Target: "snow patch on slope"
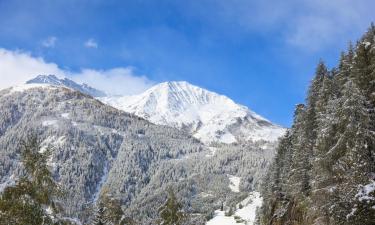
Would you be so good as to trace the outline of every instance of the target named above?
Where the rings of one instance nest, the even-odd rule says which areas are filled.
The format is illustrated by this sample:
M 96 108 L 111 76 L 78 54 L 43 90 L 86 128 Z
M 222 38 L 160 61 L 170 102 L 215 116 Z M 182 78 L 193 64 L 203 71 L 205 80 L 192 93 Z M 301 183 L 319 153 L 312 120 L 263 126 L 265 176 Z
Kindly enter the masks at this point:
M 240 184 L 241 178 L 236 176 L 229 175 L 230 185 L 229 183 L 229 188 L 234 192 L 240 192 L 239 186 Z
M 11 175 L 5 182 L 1 183 L 0 184 L 0 193 L 2 193 L 6 187 L 12 186 L 16 184 L 16 179 L 14 175 Z
M 57 126 L 58 122 L 58 120 L 44 120 L 46 121 L 42 121 L 42 126 Z
M 249 196 L 249 197 L 244 200 L 240 203 L 243 207 L 241 209 L 237 209 L 234 214 L 235 215 L 229 216 L 225 216 L 225 211 L 216 210 L 215 213 L 214 217 L 205 224 L 208 225 L 240 225 L 238 224 L 255 225 L 256 213 L 257 208 L 261 207 L 263 200 L 259 192 L 252 192 Z
M 375 181 L 372 181 L 372 182 L 366 185 L 360 187 L 359 191 L 356 195 L 355 198 L 356 196 L 359 200 L 360 201 L 370 201 L 375 200 L 375 197 L 373 197 L 372 198 L 371 193 L 375 192 Z
M 106 160 L 103 168 L 103 174 L 100 181 L 97 186 L 97 189 L 94 195 L 93 201 L 95 204 L 98 200 L 100 196 L 101 189 L 104 184 L 108 178 L 109 170 L 108 163 Z

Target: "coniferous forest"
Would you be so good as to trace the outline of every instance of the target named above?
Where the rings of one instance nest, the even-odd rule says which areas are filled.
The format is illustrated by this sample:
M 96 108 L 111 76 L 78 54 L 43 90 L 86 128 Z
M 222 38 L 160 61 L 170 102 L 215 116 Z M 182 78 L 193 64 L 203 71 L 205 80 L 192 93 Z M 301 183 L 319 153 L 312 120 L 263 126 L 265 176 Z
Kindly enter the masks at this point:
M 291 128 L 280 141 L 274 161 L 265 179 L 262 192 L 264 201 L 259 218 L 260 224 L 265 225 L 351 224 L 356 225 L 375 225 L 375 94 L 375 27 L 373 23 L 366 33 L 354 46 L 350 45 L 348 51 L 341 54 L 338 66 L 330 70 L 323 62 L 319 62 L 316 71 L 315 77 L 312 81 L 306 99 L 306 104 L 300 104 L 296 106 L 293 124 Z

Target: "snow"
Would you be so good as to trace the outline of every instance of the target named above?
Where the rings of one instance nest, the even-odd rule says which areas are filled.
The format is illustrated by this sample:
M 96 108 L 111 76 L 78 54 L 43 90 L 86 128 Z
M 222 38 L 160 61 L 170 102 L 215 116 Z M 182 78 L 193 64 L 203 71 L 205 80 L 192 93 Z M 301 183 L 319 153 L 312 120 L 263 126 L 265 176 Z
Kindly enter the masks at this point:
M 204 198 L 210 197 L 214 196 L 210 193 L 203 192 L 199 194 L 201 195 L 200 196 Z
M 44 153 L 47 149 L 50 146 L 54 147 L 58 147 L 62 146 L 65 142 L 66 141 L 66 137 L 64 136 L 57 137 L 55 136 L 48 136 L 41 144 L 40 153 Z
M 66 137 L 64 136 L 57 137 L 55 136 L 49 136 L 41 143 L 41 147 L 39 151 L 40 153 L 44 153 L 50 146 L 53 147 L 60 147 L 65 144 L 66 140 Z M 47 160 L 47 165 L 52 168 L 53 171 L 56 167 L 56 162 L 53 161 L 53 155 L 51 154 L 49 158 Z
M 216 210 L 215 213 L 214 218 L 207 222 L 206 225 L 235 225 L 237 224 L 233 216 L 228 217 L 226 216 L 224 211 Z
M 354 216 L 354 215 L 357 210 L 357 208 L 352 208 L 351 212 L 345 217 L 348 219 L 353 216 Z
M 108 178 L 109 170 L 108 166 L 108 162 L 106 160 L 103 170 L 103 176 L 102 176 L 100 181 L 98 185 L 97 186 L 97 190 L 95 194 L 94 195 L 93 202 L 97 202 L 100 196 L 100 192 L 103 185 L 105 183 Z
M 217 150 L 217 147 L 208 147 L 208 148 L 210 152 L 207 154 L 206 153 L 206 157 L 210 157 L 214 156 Z
M 254 192 L 240 204 L 244 205 L 245 206 L 241 209 L 238 209 L 235 214 L 239 216 L 252 224 L 255 222 L 256 216 L 256 210 L 257 208 L 262 206 L 263 199 L 261 197 L 259 192 Z
M 16 92 L 22 92 L 26 91 L 30 89 L 37 88 L 54 88 L 54 86 L 47 84 L 21 84 L 23 85 L 19 85 L 11 87 L 10 93 L 9 94 Z
M 224 211 L 216 210 L 215 213 L 214 217 L 205 224 L 208 225 L 240 225 L 238 224 L 254 225 L 256 217 L 256 211 L 258 207 L 261 207 L 263 200 L 259 192 L 252 192 L 249 196 L 249 197 L 242 201 L 240 205 L 243 205 L 242 209 L 238 208 L 235 212 L 233 216 L 225 216 L 225 212 Z M 235 216 L 236 218 L 237 216 L 237 222 L 236 220 Z
M 61 116 L 62 118 L 69 119 L 70 115 L 69 113 L 62 113 Z
M 45 126 L 56 126 L 58 122 L 58 120 L 46 120 L 42 122 L 42 125 Z
M 361 186 L 358 193 L 357 193 L 355 197 L 356 197 L 360 200 L 358 201 L 368 201 L 375 200 L 375 198 L 369 195 L 375 191 L 375 181 L 370 181 L 372 182 L 364 186 Z
M 265 119 L 244 106 L 237 104 L 228 97 L 206 90 L 183 81 L 179 82 L 169 82 L 161 83 L 153 87 L 138 95 L 116 97 L 109 97 L 97 98 L 103 102 L 126 112 L 133 113 L 150 121 L 156 124 L 172 126 L 178 128 L 186 128 L 197 138 L 207 144 L 214 142 L 218 142 L 230 144 L 239 141 L 237 137 L 240 136 L 246 140 L 259 141 L 257 140 L 276 141 L 285 132 L 284 128 L 274 125 Z M 241 127 L 237 131 L 233 131 L 232 127 Z M 240 125 L 246 121 L 247 125 Z
M 219 140 L 220 142 L 228 144 L 233 143 L 237 141 L 233 134 L 232 134 L 228 132 L 225 133 L 221 136 L 220 136 Z M 203 140 L 203 137 L 202 138 Z
M 6 182 L 0 183 L 0 193 L 3 192 L 6 187 L 15 185 L 16 182 L 15 177 L 16 176 L 12 175 L 5 181 Z
M 239 187 L 241 179 L 240 177 L 229 175 L 230 185 L 229 183 L 229 188 L 234 192 L 240 192 Z
M 45 85 L 47 84 L 55 86 L 68 88 L 74 90 L 76 90 L 89 95 L 96 97 L 102 97 L 107 95 L 103 92 L 99 90 L 95 89 L 91 87 L 86 84 L 79 84 L 75 82 L 72 80 L 65 78 L 61 79 L 58 77 L 54 75 L 40 75 L 28 81 L 27 80 L 26 84 L 37 85 L 43 84 Z

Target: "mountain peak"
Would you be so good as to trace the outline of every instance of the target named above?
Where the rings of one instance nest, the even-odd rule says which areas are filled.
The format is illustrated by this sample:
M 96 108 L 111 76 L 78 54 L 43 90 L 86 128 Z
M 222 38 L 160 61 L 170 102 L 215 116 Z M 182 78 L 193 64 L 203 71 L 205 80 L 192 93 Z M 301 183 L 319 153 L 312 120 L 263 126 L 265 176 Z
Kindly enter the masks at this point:
M 48 84 L 57 86 L 61 86 L 70 88 L 95 97 L 103 97 L 107 95 L 104 92 L 91 87 L 88 85 L 84 83 L 83 84 L 79 84 L 67 78 L 60 79 L 55 75 L 39 75 L 34 78 L 30 80 L 27 81 L 26 84 Z
M 44 84 L 60 85 L 62 84 L 62 80 L 61 80 L 55 75 L 49 74 L 51 75 L 39 75 L 36 77 L 32 79 L 27 81 L 26 84 L 33 84 L 31 83 L 37 84 L 35 83 Z
M 261 140 L 274 141 L 285 132 L 283 128 L 273 124 L 244 106 L 237 104 L 232 100 L 226 96 L 215 93 L 191 84 L 185 81 L 171 81 L 158 84 L 138 95 L 131 96 L 102 98 L 101 100 L 117 108 L 137 115 L 157 124 L 172 126 L 180 129 L 184 129 L 191 133 L 197 138 L 206 143 L 216 142 L 231 143 L 250 140 L 255 141 Z

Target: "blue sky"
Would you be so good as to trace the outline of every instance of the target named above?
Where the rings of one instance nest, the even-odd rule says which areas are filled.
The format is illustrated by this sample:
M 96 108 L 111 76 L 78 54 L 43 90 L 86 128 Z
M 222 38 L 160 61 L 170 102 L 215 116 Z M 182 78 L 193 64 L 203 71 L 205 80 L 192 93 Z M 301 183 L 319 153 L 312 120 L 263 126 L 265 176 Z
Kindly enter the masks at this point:
M 290 127 L 295 104 L 304 101 L 306 91 L 319 59 L 323 59 L 330 66 L 334 66 L 341 51 L 345 50 L 349 41 L 356 41 L 375 18 L 375 1 L 369 0 L 350 1 L 346 0 L 230 0 L 195 0 L 185 1 L 165 0 L 101 1 L 97 0 L 87 1 L 64 0 L 48 1 L 0 0 L 0 69 L 3 86 L 10 85 L 15 80 L 19 81 L 37 73 L 57 73 L 107 90 L 115 90 L 119 94 L 131 94 L 139 92 L 156 83 L 171 80 L 184 80 L 207 89 L 226 95 L 272 121 Z M 19 74 L 17 80 L 14 74 Z

